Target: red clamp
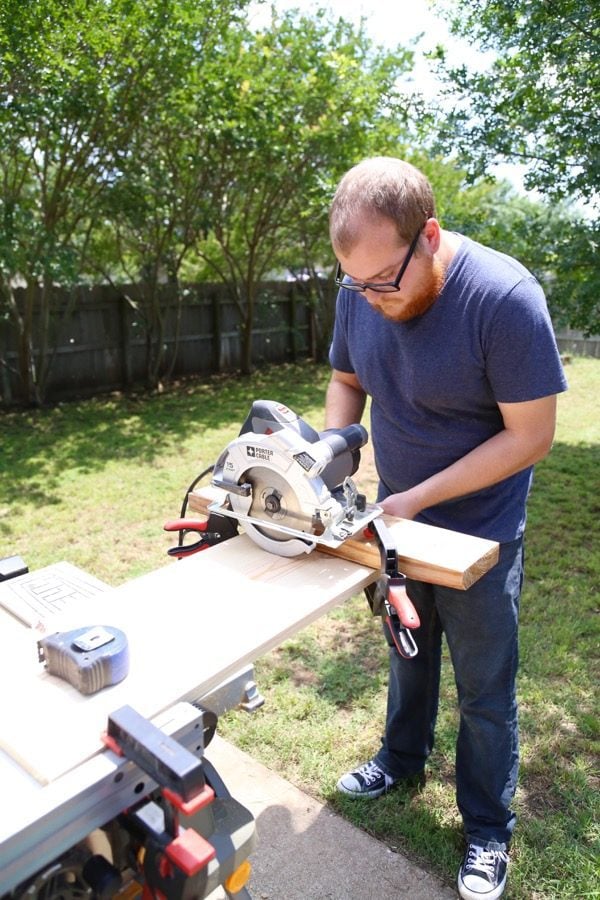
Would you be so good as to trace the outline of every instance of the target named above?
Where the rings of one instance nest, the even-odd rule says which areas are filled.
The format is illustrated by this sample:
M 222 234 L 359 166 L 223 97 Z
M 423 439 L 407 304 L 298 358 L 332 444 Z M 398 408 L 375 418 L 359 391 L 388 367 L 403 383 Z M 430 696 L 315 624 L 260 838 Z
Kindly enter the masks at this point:
M 215 798 L 214 790 L 206 783 L 203 789 L 187 802 L 179 794 L 168 788 L 163 788 L 162 793 L 165 800 L 170 806 L 165 807 L 165 821 L 173 839 L 164 848 L 165 857 L 188 877 L 193 877 L 211 861 L 216 855 L 216 849 L 207 840 L 191 827 L 180 829 L 178 812 L 182 812 L 185 817 L 192 815 L 211 803 Z
M 164 822 L 159 830 L 147 822 L 149 843 L 156 850 L 144 857 L 143 870 L 148 886 L 143 898 L 183 898 L 185 879 L 193 879 L 216 855 L 216 849 L 189 824 L 185 829 L 179 825 L 180 815 L 189 818 L 214 801 L 215 790 L 206 783 L 201 760 L 130 707 L 124 706 L 109 715 L 107 732 L 102 735 L 103 742 L 112 751 L 133 761 L 158 784 L 164 799 L 163 810 Z
M 188 877 L 191 878 L 204 868 L 216 855 L 216 850 L 208 841 L 192 828 L 187 828 L 165 848 L 165 855 L 172 863 Z
M 374 614 L 384 617 L 395 645 L 401 656 L 410 659 L 417 655 L 418 649 L 411 630 L 420 627 L 420 620 L 415 608 L 404 590 L 406 578 L 398 569 L 398 556 L 396 547 L 391 534 L 381 518 L 373 519 L 364 535 L 369 539 L 376 538 L 380 552 L 382 564 L 382 573 L 376 583 L 365 590 Z
M 236 520 L 219 514 L 211 513 L 207 520 L 197 520 L 189 518 L 180 518 L 166 522 L 163 527 L 166 532 L 180 532 L 180 544 L 167 550 L 168 555 L 180 559 L 202 551 L 238 534 L 238 525 Z M 200 534 L 200 539 L 193 543 L 184 546 L 183 541 L 186 535 L 193 532 Z

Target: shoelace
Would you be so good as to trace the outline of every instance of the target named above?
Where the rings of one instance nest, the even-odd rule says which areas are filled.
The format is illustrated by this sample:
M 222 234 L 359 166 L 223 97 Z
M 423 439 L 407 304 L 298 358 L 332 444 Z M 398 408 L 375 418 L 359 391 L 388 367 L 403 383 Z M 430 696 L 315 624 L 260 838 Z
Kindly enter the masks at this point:
M 495 866 L 498 859 L 508 863 L 508 855 L 505 851 L 489 849 L 475 845 L 470 844 L 465 869 L 476 869 L 485 873 L 488 877 L 493 878 L 495 873 Z
M 379 779 L 384 774 L 375 763 L 369 762 L 361 767 L 359 770 L 359 774 L 363 777 L 367 785 Z

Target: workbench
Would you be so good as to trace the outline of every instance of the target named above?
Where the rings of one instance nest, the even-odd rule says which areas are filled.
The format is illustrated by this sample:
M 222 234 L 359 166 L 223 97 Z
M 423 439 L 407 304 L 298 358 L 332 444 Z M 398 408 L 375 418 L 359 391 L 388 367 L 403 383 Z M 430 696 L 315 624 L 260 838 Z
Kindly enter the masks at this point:
M 37 661 L 37 635 L 4 610 L 0 610 L 4 649 L 0 657 L 0 675 L 3 687 L 0 702 L 0 789 L 3 795 L 0 816 L 0 897 L 36 870 L 127 806 L 139 791 L 140 772 L 115 782 L 121 763 L 101 744 L 109 713 L 126 704 L 165 727 L 168 733 L 185 734 L 189 706 L 179 701 L 197 701 L 210 694 L 239 671 L 373 580 L 375 573 L 369 568 L 316 553 L 298 560 L 276 557 L 257 548 L 244 534 L 202 553 L 176 562 L 113 589 L 91 593 L 59 623 L 62 628 L 106 623 L 123 630 L 130 640 L 130 673 L 124 681 L 91 696 L 82 696 L 70 684 L 47 674 Z M 0 584 L 0 592 L 14 589 L 13 580 Z
M 203 702 L 260 657 L 373 581 L 379 572 L 371 566 L 318 552 L 289 559 L 268 554 L 242 534 L 199 554 L 174 562 L 116 588 L 91 590 L 80 604 L 72 604 L 58 624 L 60 628 L 110 624 L 128 635 L 131 661 L 129 675 L 120 683 L 87 697 L 65 682 L 47 673 L 37 659 L 37 634 L 0 606 L 0 624 L 5 645 L 0 660 L 2 691 L 0 701 L 0 897 L 92 831 L 107 822 L 153 785 L 131 762 L 121 760 L 105 748 L 101 739 L 109 713 L 127 704 L 190 747 L 194 743 L 195 713 L 188 701 Z M 474 547 L 486 563 L 479 566 L 478 576 L 491 567 L 497 557 L 497 544 L 481 542 Z M 0 594 L 13 590 L 21 578 L 0 583 Z M 62 575 L 86 575 L 63 563 Z M 34 571 L 22 579 L 38 577 Z

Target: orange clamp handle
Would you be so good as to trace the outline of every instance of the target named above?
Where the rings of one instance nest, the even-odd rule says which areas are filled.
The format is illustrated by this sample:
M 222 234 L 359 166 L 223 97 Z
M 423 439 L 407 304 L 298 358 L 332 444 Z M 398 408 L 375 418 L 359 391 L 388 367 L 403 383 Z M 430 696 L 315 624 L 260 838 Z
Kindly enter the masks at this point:
M 403 587 L 397 587 L 389 585 L 388 598 L 390 604 L 395 609 L 402 624 L 409 629 L 417 629 L 420 625 L 420 619 L 416 610 Z
M 183 530 L 188 531 L 193 531 L 202 532 L 207 530 L 207 520 L 196 520 L 189 518 L 179 518 L 181 519 L 170 520 L 163 524 L 163 530 L 170 532 Z

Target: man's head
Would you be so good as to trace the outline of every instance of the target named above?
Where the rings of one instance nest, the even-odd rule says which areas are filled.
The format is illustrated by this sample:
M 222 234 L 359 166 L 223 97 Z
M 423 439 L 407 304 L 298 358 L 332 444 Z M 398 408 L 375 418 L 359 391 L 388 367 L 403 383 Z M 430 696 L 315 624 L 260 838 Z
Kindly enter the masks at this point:
M 440 246 L 441 230 L 435 216 L 435 201 L 429 181 L 417 168 L 401 160 L 387 157 L 376 157 L 362 162 L 350 170 L 342 179 L 335 194 L 330 211 L 330 234 L 333 247 L 342 269 L 354 281 L 364 285 L 361 292 L 371 305 L 386 317 L 396 321 L 405 321 L 423 313 L 434 303 L 443 285 L 445 268 L 436 254 Z M 369 282 L 378 285 L 384 282 L 392 283 L 391 292 L 386 293 L 369 288 Z
M 423 226 L 427 219 L 436 216 L 435 201 L 430 183 L 420 171 L 407 162 L 391 157 L 375 157 L 363 161 L 348 171 L 341 180 L 334 196 L 330 212 L 330 236 L 333 247 L 347 255 L 361 236 L 367 222 L 381 218 L 390 219 L 395 223 L 399 237 L 403 243 L 410 243 L 419 228 Z

